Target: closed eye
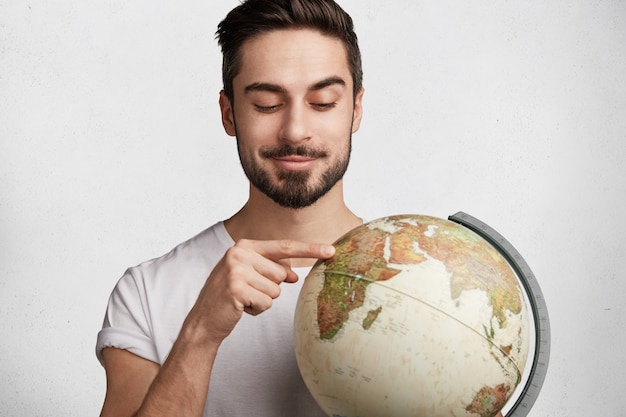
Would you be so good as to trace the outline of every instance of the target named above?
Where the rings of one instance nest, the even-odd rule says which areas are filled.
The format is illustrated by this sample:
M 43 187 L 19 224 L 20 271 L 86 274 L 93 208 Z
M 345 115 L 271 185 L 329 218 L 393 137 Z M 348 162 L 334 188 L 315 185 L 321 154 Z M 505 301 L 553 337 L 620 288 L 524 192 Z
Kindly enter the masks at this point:
M 336 107 L 337 103 L 336 102 L 333 102 L 329 103 L 312 103 L 311 105 L 319 110 L 323 111 L 332 109 L 332 108 Z
M 265 113 L 270 113 L 275 111 L 279 109 L 281 106 L 279 103 L 278 105 L 264 106 L 258 105 L 254 105 L 255 109 L 260 112 Z

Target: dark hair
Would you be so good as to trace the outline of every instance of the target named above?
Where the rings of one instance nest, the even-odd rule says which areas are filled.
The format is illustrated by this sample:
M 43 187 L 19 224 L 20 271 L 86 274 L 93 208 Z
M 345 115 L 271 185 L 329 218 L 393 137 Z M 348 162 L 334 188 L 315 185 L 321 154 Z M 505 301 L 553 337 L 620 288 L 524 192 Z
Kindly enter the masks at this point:
M 307 28 L 317 30 L 323 34 L 339 39 L 344 43 L 348 62 L 353 80 L 353 93 L 355 97 L 362 85 L 362 69 L 361 56 L 351 17 L 338 5 L 332 0 L 246 0 L 231 11 L 219 25 L 216 34 L 223 56 L 222 71 L 224 94 L 233 102 L 233 80 L 240 70 L 240 51 L 243 43 L 254 37 L 274 30 L 298 28 Z

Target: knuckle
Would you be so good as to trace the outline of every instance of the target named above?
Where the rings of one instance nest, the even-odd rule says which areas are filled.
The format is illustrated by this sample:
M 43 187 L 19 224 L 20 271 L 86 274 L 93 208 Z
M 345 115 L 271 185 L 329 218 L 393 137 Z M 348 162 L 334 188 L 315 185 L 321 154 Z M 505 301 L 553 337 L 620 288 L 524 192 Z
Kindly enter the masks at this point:
M 281 293 L 281 289 L 280 285 L 276 284 L 275 284 L 269 294 L 272 299 L 275 299 L 279 297 Z
M 267 297 L 262 301 L 261 301 L 257 307 L 260 312 L 262 312 L 266 311 L 272 307 L 273 303 L 273 299 L 269 297 Z
M 229 248 L 225 253 L 224 257 L 227 263 L 232 266 L 234 262 L 235 263 L 241 262 L 245 257 L 246 250 L 242 247 L 236 245 Z
M 286 253 L 291 253 L 293 250 L 295 246 L 295 242 L 292 240 L 284 239 L 279 241 L 279 246 L 280 250 Z
M 251 315 L 256 316 L 270 309 L 273 304 L 273 300 L 269 297 L 265 297 L 264 299 L 258 300 L 255 304 L 250 303 L 245 309 L 246 312 Z

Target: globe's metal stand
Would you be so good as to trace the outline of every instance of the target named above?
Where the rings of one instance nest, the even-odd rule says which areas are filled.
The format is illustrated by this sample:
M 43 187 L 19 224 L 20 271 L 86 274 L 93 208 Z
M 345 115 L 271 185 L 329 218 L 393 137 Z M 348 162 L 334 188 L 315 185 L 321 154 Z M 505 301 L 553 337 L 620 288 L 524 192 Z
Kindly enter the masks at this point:
M 538 396 L 546 375 L 550 351 L 550 328 L 547 308 L 543 295 L 536 279 L 529 266 L 515 248 L 500 234 L 481 221 L 463 212 L 459 212 L 453 215 L 449 216 L 449 220 L 453 221 L 466 227 L 478 234 L 495 247 L 507 260 L 522 282 L 531 308 L 534 320 L 535 344 L 530 372 L 527 380 L 521 382 L 525 385 L 516 400 L 511 409 L 507 412 L 506 417 L 526 417 Z

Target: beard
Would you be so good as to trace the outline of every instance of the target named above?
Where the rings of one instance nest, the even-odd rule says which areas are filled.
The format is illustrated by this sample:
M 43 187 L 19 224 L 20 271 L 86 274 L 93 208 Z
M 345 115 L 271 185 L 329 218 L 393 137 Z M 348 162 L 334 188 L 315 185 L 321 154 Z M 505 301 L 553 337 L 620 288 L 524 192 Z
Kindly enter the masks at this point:
M 276 203 L 283 207 L 293 209 L 299 209 L 307 207 L 313 204 L 333 188 L 336 183 L 343 178 L 348 166 L 351 152 L 351 136 L 346 149 L 320 176 L 314 183 L 311 179 L 312 174 L 309 170 L 299 171 L 294 171 L 279 169 L 276 175 L 278 180 L 273 180 L 270 173 L 259 164 L 250 156 L 243 151 L 238 136 L 237 143 L 240 161 L 244 171 L 251 184 Z M 262 148 L 259 153 L 263 159 L 284 157 L 294 155 L 322 159 L 328 158 L 328 152 L 323 149 L 315 149 L 303 145 L 295 146 L 288 144 L 284 144 L 278 147 L 270 147 Z

